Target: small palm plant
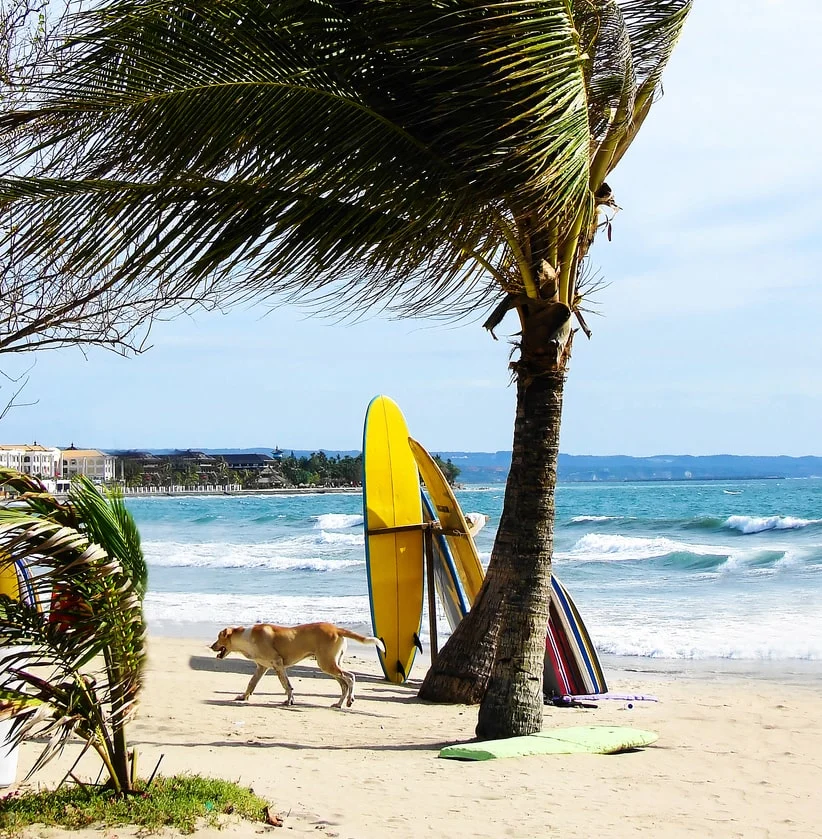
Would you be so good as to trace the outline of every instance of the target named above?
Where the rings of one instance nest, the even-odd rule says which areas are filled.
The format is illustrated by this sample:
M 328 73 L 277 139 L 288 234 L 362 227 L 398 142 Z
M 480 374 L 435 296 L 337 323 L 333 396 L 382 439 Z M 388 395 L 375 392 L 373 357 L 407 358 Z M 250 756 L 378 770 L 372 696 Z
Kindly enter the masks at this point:
M 145 655 L 143 605 L 147 574 L 136 525 L 118 494 L 103 495 L 85 476 L 74 481 L 66 503 L 61 503 L 36 480 L 8 469 L 0 469 L 0 485 L 19 494 L 14 505 L 0 508 L 0 566 L 24 560 L 33 569 L 32 586 L 36 602 L 0 597 L 0 714 L 15 713 L 11 736 L 14 743 L 34 736 L 45 738 L 46 746 L 33 767 L 32 774 L 62 750 L 72 735 L 78 736 L 99 754 L 109 775 L 108 783 L 117 794 L 133 790 L 136 762 L 127 745 L 126 725 L 134 710 L 141 686 Z

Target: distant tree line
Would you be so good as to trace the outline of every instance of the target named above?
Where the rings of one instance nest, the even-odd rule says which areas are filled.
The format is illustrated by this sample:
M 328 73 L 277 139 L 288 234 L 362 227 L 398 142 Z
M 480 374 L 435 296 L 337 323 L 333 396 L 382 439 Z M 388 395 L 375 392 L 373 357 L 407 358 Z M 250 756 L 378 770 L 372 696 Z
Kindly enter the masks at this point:
M 231 469 L 222 457 L 188 450 L 164 455 L 137 454 L 118 456 L 118 473 L 127 486 L 194 486 L 239 484 L 248 489 L 300 486 L 335 487 L 360 486 L 362 477 L 362 456 L 338 455 L 330 456 L 321 451 L 298 457 L 293 453 L 270 461 L 260 469 Z M 449 460 L 434 456 L 435 460 L 449 483 L 454 485 L 461 470 Z
M 362 454 L 355 457 L 338 455 L 330 457 L 323 452 L 312 452 L 309 456 L 296 457 L 293 450 L 289 456 L 280 459 L 279 463 L 283 478 L 289 483 L 295 486 L 359 486 L 362 482 Z M 434 455 L 434 459 L 448 482 L 453 486 L 460 474 L 460 469 L 449 460 L 444 460 L 438 455 Z
M 330 457 L 321 451 L 312 453 L 308 456 L 296 457 L 293 451 L 289 455 L 282 457 L 279 461 L 280 472 L 287 483 L 297 486 L 305 485 L 316 486 L 356 486 L 361 483 L 362 465 L 362 455 L 354 457 L 337 455 Z
M 434 455 L 433 458 L 442 472 L 444 476 L 450 485 L 454 486 L 461 471 L 450 459 L 444 460 L 438 455 Z
M 286 482 L 296 486 L 304 485 L 321 486 L 357 486 L 361 484 L 362 474 L 362 454 L 354 457 L 337 455 L 330 457 L 323 452 L 313 452 L 308 456 L 296 457 L 293 451 L 286 457 L 282 457 L 279 461 L 281 473 Z M 454 486 L 461 470 L 449 459 L 444 461 L 437 454 L 434 459 L 450 484 Z

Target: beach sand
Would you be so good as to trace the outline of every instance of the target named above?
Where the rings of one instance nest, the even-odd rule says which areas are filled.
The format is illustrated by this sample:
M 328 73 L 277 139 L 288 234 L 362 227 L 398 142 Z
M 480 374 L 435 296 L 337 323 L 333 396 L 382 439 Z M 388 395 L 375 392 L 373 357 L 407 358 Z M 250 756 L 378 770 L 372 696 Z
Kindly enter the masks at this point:
M 148 775 L 162 754 L 161 773 L 191 772 L 239 781 L 267 799 L 284 820 L 283 828 L 233 823 L 221 832 L 201 830 L 196 836 L 308 835 L 359 839 L 374 837 L 584 837 L 822 837 L 819 813 L 822 776 L 822 674 L 816 666 L 789 673 L 785 668 L 765 669 L 742 665 L 720 671 L 706 664 L 687 668 L 647 661 L 637 670 L 634 660 L 604 661 L 611 690 L 654 694 L 659 703 L 600 702 L 598 709 L 545 709 L 544 728 L 578 725 L 621 725 L 657 731 L 660 739 L 651 747 L 625 754 L 542 756 L 480 762 L 459 762 L 437 758 L 441 746 L 473 738 L 476 707 L 426 705 L 415 698 L 425 664 L 418 661 L 408 685 L 394 686 L 381 679 L 375 653 L 352 643 L 346 661 L 358 677 L 356 703 L 346 712 L 328 707 L 340 696 L 337 684 L 310 664 L 291 669 L 297 704 L 286 708 L 277 677 L 267 675 L 248 704 L 232 701 L 244 688 L 254 665 L 234 656 L 219 662 L 206 646 L 212 639 L 152 638 L 149 643 L 149 664 L 141 708 L 129 734 L 140 755 L 141 775 Z M 79 751 L 74 746 L 33 778 L 30 785 L 58 783 Z M 78 838 L 134 836 L 134 831 L 119 829 L 70 833 Z M 22 747 L 18 778 L 29 769 L 40 747 L 29 743 Z M 99 764 L 92 757 L 79 765 L 79 776 L 95 778 Z M 28 836 L 69 836 L 61 831 L 32 829 Z

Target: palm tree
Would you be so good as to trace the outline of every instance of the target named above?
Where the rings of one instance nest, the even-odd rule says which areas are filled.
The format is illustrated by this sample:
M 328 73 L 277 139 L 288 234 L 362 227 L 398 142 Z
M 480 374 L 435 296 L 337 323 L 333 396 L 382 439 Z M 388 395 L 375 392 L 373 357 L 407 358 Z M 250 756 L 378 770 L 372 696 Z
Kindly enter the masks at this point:
M 147 578 L 138 531 L 120 496 L 104 497 L 85 476 L 74 480 L 66 504 L 61 504 L 34 479 L 6 469 L 0 470 L 0 484 L 20 494 L 18 506 L 0 509 L 0 564 L 23 561 L 36 564 L 33 585 L 36 602 L 0 598 L 0 711 L 16 713 L 12 736 L 18 742 L 27 737 L 45 737 L 46 745 L 31 771 L 35 771 L 62 750 L 72 733 L 80 737 L 100 755 L 115 793 L 131 791 L 135 773 L 135 759 L 127 744 L 126 725 L 135 708 L 141 686 L 145 652 L 142 604 Z M 37 606 L 50 601 L 51 609 L 42 610 Z
M 408 316 L 462 316 L 490 309 L 487 325 L 492 331 L 510 309 L 519 317 L 518 358 L 510 365 L 518 388 L 512 463 L 499 530 L 484 589 L 422 687 L 427 699 L 480 701 L 479 736 L 526 734 L 541 726 L 541 671 L 549 602 L 557 447 L 565 375 L 576 326 L 584 330 L 584 261 L 591 242 L 616 206 L 606 178 L 625 154 L 661 89 L 661 77 L 692 0 L 514 0 L 481 4 L 472 0 L 197 0 L 116 0 L 81 17 L 63 60 L 68 69 L 42 79 L 37 107 L 0 118 L 0 138 L 16 149 L 0 192 L 19 257 L 45 271 L 55 265 L 122 283 L 162 282 L 169 303 L 201 294 L 231 302 L 257 298 L 307 302 L 326 312 L 361 312 L 374 307 Z

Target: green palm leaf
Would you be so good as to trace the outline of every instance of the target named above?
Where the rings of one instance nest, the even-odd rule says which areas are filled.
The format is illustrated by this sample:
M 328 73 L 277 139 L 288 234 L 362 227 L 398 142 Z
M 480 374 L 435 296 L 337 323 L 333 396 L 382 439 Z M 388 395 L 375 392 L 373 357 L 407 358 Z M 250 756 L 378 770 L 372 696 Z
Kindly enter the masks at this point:
M 566 0 L 548 0 L 480 5 L 464 2 L 327 4 L 300 0 L 276 4 L 235 0 L 217 4 L 116 3 L 83 18 L 68 71 L 50 82 L 42 94 L 47 104 L 27 117 L 42 128 L 45 182 L 6 177 L 1 193 L 20 204 L 15 211 L 17 241 L 23 255 L 40 254 L 36 231 L 50 230 L 49 259 L 62 260 L 76 272 L 111 265 L 119 278 L 139 279 L 148 271 L 175 276 L 177 293 L 217 281 L 217 292 L 342 299 L 415 308 L 421 287 L 435 287 L 424 303 L 447 311 L 463 293 L 475 304 L 489 296 L 488 278 L 477 267 L 493 266 L 505 274 L 507 236 L 499 221 L 526 212 L 562 216 L 588 189 L 588 128 L 582 60 Z M 19 126 L 20 115 L 11 115 L 4 124 Z M 71 159 L 71 181 L 60 180 Z
M 16 712 L 12 738 L 47 737 L 47 743 L 32 772 L 57 755 L 73 733 L 82 737 L 101 755 L 116 789 L 128 788 L 130 779 L 124 730 L 140 689 L 145 653 L 142 599 L 147 579 L 137 531 L 120 498 L 106 499 L 89 480 L 79 479 L 73 484 L 67 504 L 60 504 L 32 479 L 0 469 L 0 482 L 23 492 L 16 507 L 0 509 L 0 563 L 31 562 L 34 569 L 32 581 L 38 603 L 27 603 L 0 597 L 0 708 Z M 42 611 L 39 605 L 51 602 L 50 610 Z

